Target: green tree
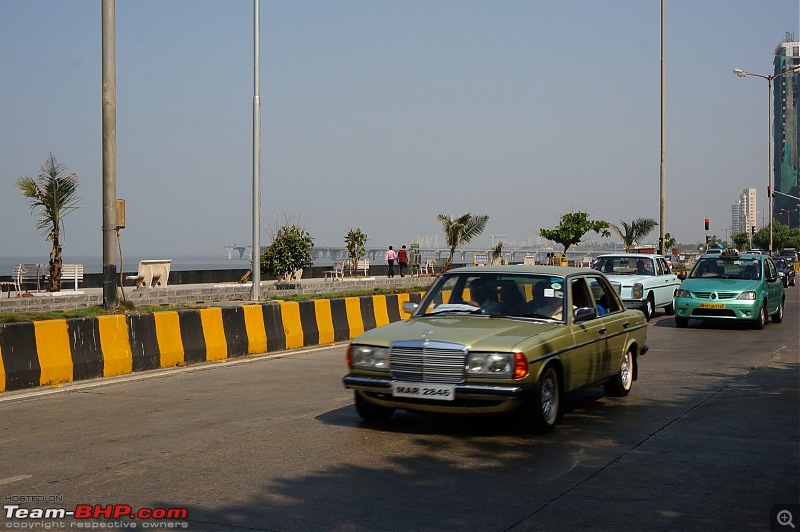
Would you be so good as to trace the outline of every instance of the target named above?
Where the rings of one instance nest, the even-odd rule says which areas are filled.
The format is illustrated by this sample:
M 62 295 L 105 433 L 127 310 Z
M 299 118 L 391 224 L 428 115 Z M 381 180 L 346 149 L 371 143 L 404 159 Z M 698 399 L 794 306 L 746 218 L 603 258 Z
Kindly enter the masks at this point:
M 648 235 L 658 224 L 654 219 L 648 218 L 639 218 L 634 220 L 629 224 L 624 221 L 620 221 L 620 225 L 610 224 L 608 225 L 620 238 L 627 252 L 642 239 Z
M 501 241 L 497 243 L 491 251 L 492 264 L 498 264 L 503 265 L 506 263 L 503 254 L 503 242 Z
M 800 230 L 796 229 L 790 230 L 788 226 L 776 221 L 773 224 L 772 234 L 773 248 L 774 252 L 789 247 L 793 247 L 797 248 L 800 243 Z M 759 230 L 753 237 L 753 246 L 763 250 L 769 250 L 770 234 L 769 225 Z
M 579 243 L 584 235 L 590 230 L 604 237 L 608 237 L 611 235 L 607 228 L 611 225 L 605 221 L 595 221 L 590 219 L 588 213 L 578 211 L 565 214 L 561 216 L 558 227 L 551 229 L 540 229 L 539 234 L 545 239 L 559 243 L 564 247 L 563 252 L 565 253 L 571 245 Z
M 346 249 L 351 262 L 351 268 L 355 269 L 358 259 L 366 255 L 365 247 L 367 240 L 367 235 L 362 232 L 360 228 L 355 229 L 350 229 L 345 236 Z
M 750 235 L 745 232 L 741 233 L 737 233 L 730 236 L 732 242 L 733 242 L 737 249 L 741 250 L 745 250 L 749 248 Z
M 666 254 L 666 250 L 671 250 L 675 245 L 677 241 L 674 237 L 672 237 L 670 233 L 665 233 L 664 238 L 665 238 L 664 249 L 665 247 L 665 252 Z
M 61 234 L 64 229 L 64 217 L 70 212 L 78 208 L 77 201 L 78 176 L 74 173 L 67 173 L 67 166 L 59 163 L 51 152 L 35 178 L 24 176 L 18 179 L 15 183 L 23 197 L 29 198 L 31 212 L 39 216 L 35 228 L 40 229 L 52 245 L 49 264 L 49 275 L 46 289 L 51 292 L 58 292 L 61 288 L 62 248 L 60 240 Z
M 450 249 L 449 257 L 443 266 L 443 271 L 447 271 L 452 265 L 456 248 L 464 245 L 468 243 L 483 232 L 489 219 L 488 215 L 473 215 L 469 212 L 457 218 L 451 216 L 441 214 L 436 217 L 442 223 L 445 234 L 446 241 Z
M 275 233 L 272 237 L 272 241 L 267 250 L 261 255 L 260 266 L 262 272 L 267 272 L 281 279 L 287 279 L 297 270 L 310 267 L 314 264 L 312 255 L 313 247 L 313 240 L 309 233 L 287 217 L 284 224 Z

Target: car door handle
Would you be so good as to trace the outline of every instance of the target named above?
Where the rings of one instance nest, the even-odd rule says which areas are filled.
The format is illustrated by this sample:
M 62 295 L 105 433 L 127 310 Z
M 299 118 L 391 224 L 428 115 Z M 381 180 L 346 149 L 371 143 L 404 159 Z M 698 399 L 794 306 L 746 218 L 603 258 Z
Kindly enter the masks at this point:
M 601 334 L 605 334 L 606 330 L 606 329 L 607 328 L 603 327 L 599 329 L 598 328 L 598 333 Z
M 622 324 L 623 328 L 628 328 L 630 324 L 629 322 L 625 322 Z

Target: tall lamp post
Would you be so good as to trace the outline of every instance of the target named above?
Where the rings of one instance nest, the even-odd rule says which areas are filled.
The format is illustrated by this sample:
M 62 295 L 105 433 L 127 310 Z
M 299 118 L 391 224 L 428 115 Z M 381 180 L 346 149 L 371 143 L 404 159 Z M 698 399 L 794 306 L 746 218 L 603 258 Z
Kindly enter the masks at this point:
M 773 187 L 773 150 L 772 146 L 773 138 L 773 128 L 772 89 L 772 81 L 777 78 L 790 73 L 794 73 L 800 71 L 800 65 L 797 65 L 784 71 L 771 75 L 764 75 L 750 72 L 739 69 L 733 69 L 733 72 L 739 77 L 755 76 L 767 80 L 768 84 L 768 99 L 769 141 L 768 145 L 769 153 L 768 162 L 769 166 L 768 171 L 768 189 L 769 195 L 768 199 L 769 217 L 769 232 L 770 236 L 769 243 L 769 253 L 772 254 L 773 250 L 773 195 L 772 191 Z
M 781 213 L 786 213 L 787 219 L 787 226 L 790 230 L 791 229 L 790 222 L 790 217 L 791 213 L 798 211 L 798 208 L 791 209 L 787 209 L 783 208 L 785 209 L 781 209 Z

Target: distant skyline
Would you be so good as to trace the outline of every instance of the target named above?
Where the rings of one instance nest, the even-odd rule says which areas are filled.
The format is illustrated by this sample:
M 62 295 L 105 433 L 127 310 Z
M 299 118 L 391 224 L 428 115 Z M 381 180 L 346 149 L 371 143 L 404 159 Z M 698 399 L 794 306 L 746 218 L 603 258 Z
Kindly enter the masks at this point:
M 289 214 L 309 230 L 317 245 L 342 246 L 348 229 L 359 228 L 369 236 L 368 247 L 409 244 L 417 237 L 444 239 L 437 214 L 488 214 L 488 226 L 474 246 L 490 246 L 494 234 L 519 242 L 538 238 L 539 227 L 553 228 L 562 214 L 579 209 L 615 224 L 641 217 L 659 219 L 660 107 L 660 0 L 426 0 L 373 2 L 367 0 L 261 1 L 262 201 L 262 245 L 269 244 L 269 230 Z M 252 0 L 141 0 L 116 2 L 117 134 L 117 196 L 126 200 L 127 227 L 120 232 L 124 254 L 132 257 L 225 256 L 224 245 L 251 245 L 252 195 L 253 7 Z M 730 235 L 731 206 L 743 189 L 757 189 L 759 228 L 765 211 L 768 163 L 767 84 L 764 79 L 735 77 L 732 68 L 770 75 L 775 48 L 790 31 L 800 40 L 799 0 L 670 0 L 665 3 L 666 111 L 666 230 L 684 244 L 704 241 L 703 219 L 711 219 L 710 234 Z M 101 2 L 41 0 L 0 0 L 0 228 L 0 255 L 48 256 L 50 248 L 14 183 L 21 175 L 35 176 L 50 151 L 80 179 L 81 208 L 65 217 L 64 257 L 102 254 Z

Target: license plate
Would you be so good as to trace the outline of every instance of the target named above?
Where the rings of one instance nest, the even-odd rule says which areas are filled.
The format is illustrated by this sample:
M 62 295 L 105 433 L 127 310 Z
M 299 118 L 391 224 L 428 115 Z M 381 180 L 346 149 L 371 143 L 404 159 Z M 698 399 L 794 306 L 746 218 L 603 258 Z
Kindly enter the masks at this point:
M 726 305 L 723 303 L 700 303 L 700 308 L 713 309 L 725 309 Z
M 416 383 L 404 382 L 395 382 L 392 386 L 392 396 L 397 397 L 446 401 L 450 401 L 454 400 L 454 385 L 450 384 Z

